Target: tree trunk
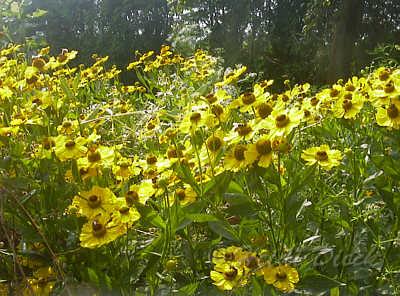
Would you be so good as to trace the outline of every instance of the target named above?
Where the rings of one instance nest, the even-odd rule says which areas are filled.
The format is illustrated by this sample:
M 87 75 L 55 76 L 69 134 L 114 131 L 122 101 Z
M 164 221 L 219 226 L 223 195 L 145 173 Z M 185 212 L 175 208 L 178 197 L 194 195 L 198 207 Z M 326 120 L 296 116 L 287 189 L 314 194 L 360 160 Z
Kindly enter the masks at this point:
M 327 82 L 332 83 L 341 78 L 345 79 L 351 74 L 351 63 L 353 56 L 353 50 L 355 46 L 355 42 L 357 39 L 362 19 L 362 0 L 343 0 L 342 8 L 338 13 L 338 18 L 334 29 L 330 52 L 330 64 L 327 75 Z

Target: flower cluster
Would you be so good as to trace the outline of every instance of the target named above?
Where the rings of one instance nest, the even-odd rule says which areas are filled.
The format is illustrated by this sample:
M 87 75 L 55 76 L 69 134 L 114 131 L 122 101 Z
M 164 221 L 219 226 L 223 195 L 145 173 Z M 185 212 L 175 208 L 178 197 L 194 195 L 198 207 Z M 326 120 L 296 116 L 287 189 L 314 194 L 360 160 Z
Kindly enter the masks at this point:
M 230 247 L 217 249 L 213 253 L 212 261 L 214 265 L 214 270 L 211 271 L 210 276 L 214 282 L 213 284 L 222 290 L 231 290 L 235 288 L 243 287 L 249 282 L 249 278 L 254 275 L 263 275 L 265 282 L 275 287 L 279 290 L 285 292 L 289 292 L 293 291 L 297 282 L 299 282 L 299 276 L 296 269 L 285 264 L 285 265 L 272 266 L 267 262 L 262 262 L 257 254 L 252 252 L 246 251 L 239 247 L 231 246 Z
M 246 228 L 226 210 L 232 205 L 224 198 L 234 191 L 247 198 L 257 213 L 247 218 L 258 225 L 262 235 L 269 236 L 274 227 L 287 227 L 281 212 L 289 207 L 284 199 L 291 195 L 302 198 L 301 194 L 291 193 L 289 180 L 299 167 L 309 166 L 312 172 L 314 165 L 322 169 L 319 174 L 345 167 L 347 159 L 342 155 L 349 147 L 350 139 L 341 142 L 311 134 L 314 128 L 321 129 L 325 123 L 381 127 L 390 131 L 400 129 L 400 69 L 380 67 L 365 77 L 353 77 L 322 89 L 315 89 L 307 83 L 294 85 L 280 92 L 272 92 L 273 79 L 259 81 L 242 89 L 241 84 L 246 76 L 246 66 L 241 66 L 223 73 L 218 66 L 217 59 L 200 50 L 190 57 L 181 57 L 165 45 L 157 56 L 154 52 L 145 53 L 127 67 L 135 71 L 140 82 L 124 86 L 118 80 L 119 69 L 105 69 L 106 57 L 93 56 L 94 62 L 91 66 L 70 67 L 69 63 L 78 53 L 64 49 L 56 56 L 50 56 L 50 48 L 44 48 L 31 58 L 26 58 L 18 44 L 0 50 L 0 145 L 2 178 L 29 184 L 21 203 L 38 216 L 44 224 L 54 221 L 63 225 L 62 234 L 80 233 L 68 237 L 68 241 L 59 240 L 64 247 L 76 244 L 86 248 L 94 249 L 113 242 L 130 231 L 152 236 L 143 240 L 143 259 L 149 252 L 159 255 L 153 248 L 160 247 L 160 261 L 171 256 L 174 235 L 189 237 L 188 224 L 216 221 L 235 230 L 235 223 Z M 296 269 L 288 265 L 274 266 L 260 260 L 256 253 L 232 246 L 213 251 L 211 279 L 220 290 L 232 290 L 246 286 L 252 275 L 263 275 L 266 283 L 283 292 L 293 291 L 300 278 Z M 284 232 L 274 243 L 280 254 L 293 247 L 294 236 Z M 281 198 L 271 203 L 272 210 L 267 214 L 263 194 Z M 204 226 L 193 238 L 201 241 L 205 233 Z M 282 257 L 272 257 L 271 262 L 283 262 Z M 270 182 L 265 188 L 252 188 L 254 184 L 261 185 Z M 159 240 L 154 238 L 158 229 L 161 233 Z M 64 223 L 67 218 L 78 223 Z M 24 241 L 21 245 L 32 245 Z

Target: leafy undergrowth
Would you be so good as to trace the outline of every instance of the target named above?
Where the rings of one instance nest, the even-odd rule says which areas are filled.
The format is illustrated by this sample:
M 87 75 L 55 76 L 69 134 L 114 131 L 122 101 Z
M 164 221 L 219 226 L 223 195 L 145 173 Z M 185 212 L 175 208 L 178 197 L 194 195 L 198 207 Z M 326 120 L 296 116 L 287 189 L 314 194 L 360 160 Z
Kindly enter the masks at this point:
M 68 66 L 78 52 L 64 50 L 56 57 L 49 56 L 49 48 L 44 48 L 32 58 L 22 53 L 20 45 L 9 45 L 0 51 L 0 253 L 0 294 L 14 293 L 28 295 L 93 295 L 148 295 L 278 295 L 286 293 L 306 295 L 389 295 L 399 293 L 399 187 L 400 69 L 382 67 L 370 72 L 367 76 L 341 80 L 329 87 L 319 88 L 307 84 L 293 85 L 288 81 L 283 92 L 272 92 L 273 80 L 257 81 L 243 66 L 223 71 L 218 59 L 201 50 L 191 57 L 178 56 L 165 45 L 158 54 L 151 51 L 140 56 L 126 68 L 134 72 L 140 82 L 123 86 L 118 80 L 119 69 L 104 67 L 108 57 L 94 56 L 93 66 Z

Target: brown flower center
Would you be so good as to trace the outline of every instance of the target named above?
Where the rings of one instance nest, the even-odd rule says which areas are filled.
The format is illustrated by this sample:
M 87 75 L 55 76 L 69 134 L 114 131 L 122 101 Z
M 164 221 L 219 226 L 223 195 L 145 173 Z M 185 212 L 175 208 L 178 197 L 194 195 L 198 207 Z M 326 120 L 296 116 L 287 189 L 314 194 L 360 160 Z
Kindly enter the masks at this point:
M 247 268 L 254 269 L 258 267 L 258 262 L 257 257 L 254 256 L 250 256 L 245 259 L 245 265 Z
M 88 168 L 86 168 L 82 167 L 81 169 L 80 167 L 79 173 L 81 176 L 86 175 L 88 172 L 89 171 Z
M 192 113 L 190 117 L 190 121 L 193 123 L 197 123 L 196 124 L 200 121 L 201 117 L 201 114 L 199 112 L 195 112 L 193 113 Z
M 347 93 L 344 95 L 344 99 L 347 100 L 352 100 L 352 93 Z
M 278 128 L 282 128 L 288 125 L 289 121 L 289 117 L 284 114 L 281 115 L 277 116 L 275 120 L 276 124 L 276 125 Z
M 354 85 L 352 84 L 347 84 L 345 88 L 346 91 L 353 92 L 355 89 Z
M 285 281 L 287 279 L 287 275 L 286 273 L 282 271 L 277 271 L 279 272 L 276 272 L 275 276 L 278 281 Z
M 283 95 L 282 96 L 282 101 L 285 102 L 289 101 L 289 97 L 285 94 Z
M 237 269 L 234 267 L 230 267 L 232 268 L 228 271 L 224 272 L 224 278 L 229 281 L 230 281 L 234 280 L 238 273 Z
M 272 150 L 271 143 L 269 140 L 258 140 L 256 144 L 256 148 L 257 152 L 261 155 L 265 155 L 269 154 Z
M 119 163 L 121 164 L 119 165 L 121 169 L 125 169 L 124 170 L 129 168 L 130 164 L 129 162 L 121 162 L 123 163 Z
M 394 92 L 395 88 L 393 82 L 391 81 L 387 83 L 384 88 L 385 93 L 390 93 Z
M 182 157 L 182 151 L 175 149 L 177 148 L 172 147 L 168 149 L 167 153 L 167 157 L 170 159 L 175 158 Z
M 55 141 L 51 139 L 47 138 L 46 137 L 43 141 L 43 148 L 47 150 L 48 150 L 55 146 Z
M 399 115 L 399 111 L 397 107 L 393 104 L 392 104 L 388 107 L 387 112 L 387 116 L 388 114 L 389 118 L 393 119 L 398 117 Z
M 138 202 L 139 200 L 139 196 L 137 192 L 133 190 L 131 190 L 127 192 L 125 196 L 126 204 L 127 202 L 128 206 L 131 206 L 135 203 L 133 202 Z
M 58 62 L 62 63 L 63 62 L 67 60 L 67 55 L 68 51 L 66 51 L 62 50 L 64 51 L 60 54 L 59 54 L 57 58 Z
M 265 80 L 261 82 L 260 85 L 262 88 L 268 87 L 269 85 L 269 81 L 267 80 Z
M 67 122 L 63 122 L 62 127 L 66 129 L 66 128 L 70 128 L 72 125 L 73 124 L 69 121 L 65 121 Z
M 248 105 L 250 105 L 256 101 L 256 98 L 254 94 L 249 92 L 247 92 L 243 94 L 242 99 L 243 104 Z
M 33 75 L 29 78 L 26 78 L 27 83 L 29 84 L 33 84 L 40 78 L 36 75 Z
M 214 115 L 218 117 L 222 115 L 224 111 L 222 106 L 218 104 L 219 105 L 212 105 L 211 107 L 211 111 Z
M 235 256 L 233 252 L 227 252 L 226 254 L 225 252 L 224 259 L 226 261 L 233 261 L 235 260 Z
M 343 108 L 346 112 L 350 110 L 351 109 L 353 105 L 351 101 L 346 99 L 343 102 L 342 106 Z
M 244 137 L 250 133 L 252 132 L 252 128 L 248 125 L 246 123 L 244 124 L 239 124 L 235 129 L 235 130 L 240 136 Z
M 312 97 L 314 98 L 311 98 L 310 103 L 312 106 L 316 106 L 318 103 L 319 101 L 316 97 Z
M 248 149 L 243 145 L 237 145 L 234 149 L 234 156 L 236 160 L 241 161 L 245 160 L 245 157 L 244 152 Z
M 91 161 L 92 163 L 97 162 L 101 160 L 101 156 L 100 152 L 97 151 L 93 152 L 90 151 L 87 156 L 90 163 Z
M 71 140 L 69 140 L 65 143 L 65 147 L 68 149 L 72 149 L 74 148 L 76 144 L 75 141 Z
M 379 74 L 379 78 L 381 81 L 385 81 L 389 78 L 390 74 L 386 69 L 384 70 L 382 70 Z
M 211 104 L 217 101 L 217 97 L 213 94 L 211 94 L 213 93 L 209 94 L 206 96 L 206 100 L 207 100 L 209 104 Z
M 213 152 L 217 152 L 222 146 L 222 141 L 219 137 L 215 136 L 211 136 L 211 137 L 207 139 L 206 144 L 208 149 Z
M 36 98 L 32 100 L 32 103 L 38 105 L 38 106 L 43 104 L 42 103 L 42 102 L 40 98 Z
M 176 195 L 180 201 L 184 200 L 186 196 L 185 190 L 181 188 L 177 189 L 175 193 L 176 193 Z
M 38 68 L 38 69 L 42 69 L 45 65 L 45 60 L 41 58 L 34 58 L 32 61 L 32 66 Z
M 149 130 L 153 130 L 155 128 L 155 124 L 153 122 L 149 122 L 147 125 L 147 129 Z
M 125 215 L 129 213 L 130 208 L 126 206 L 124 206 L 119 209 L 120 214 L 121 214 Z
M 92 232 L 95 237 L 101 237 L 105 235 L 106 231 L 106 229 L 103 224 L 100 223 L 96 220 L 95 219 L 92 223 Z
M 157 161 L 157 157 L 153 155 L 149 155 L 148 157 L 147 155 L 146 161 L 148 165 L 152 165 L 156 163 Z
M 339 92 L 337 89 L 333 88 L 330 90 L 330 95 L 331 97 L 335 97 L 338 96 Z
M 91 195 L 88 199 L 88 204 L 90 208 L 95 209 L 93 208 L 98 208 L 101 204 L 101 199 L 96 195 Z
M 257 108 L 258 115 L 263 119 L 267 118 L 271 113 L 273 110 L 272 106 L 270 104 L 266 103 L 261 103 Z
M 318 161 L 327 161 L 328 159 L 328 155 L 326 151 L 318 151 L 315 156 Z

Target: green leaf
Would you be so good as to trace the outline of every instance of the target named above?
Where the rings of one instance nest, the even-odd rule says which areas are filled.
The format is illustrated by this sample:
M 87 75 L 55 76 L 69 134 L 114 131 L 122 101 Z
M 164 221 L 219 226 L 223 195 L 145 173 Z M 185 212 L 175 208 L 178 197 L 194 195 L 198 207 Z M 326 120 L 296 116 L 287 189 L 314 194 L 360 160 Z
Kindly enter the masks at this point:
M 228 190 L 229 192 L 238 193 L 244 193 L 243 188 L 237 183 L 233 181 L 232 180 L 229 184 Z
M 35 18 L 41 17 L 47 14 L 47 11 L 46 10 L 39 9 L 35 10 L 32 14 L 32 17 Z
M 258 278 L 253 277 L 252 280 L 253 288 L 252 292 L 252 296 L 258 296 L 263 294 L 263 289 L 261 285 L 257 279 Z
M 301 281 L 301 284 L 297 287 L 301 288 L 306 289 L 314 293 L 318 293 L 330 291 L 330 289 L 337 287 L 342 287 L 347 285 L 337 280 L 321 274 L 313 274 L 303 278 Z
M 69 86 L 68 87 L 67 80 L 65 78 L 61 78 L 60 81 L 60 85 L 62 89 L 66 95 L 68 99 L 74 99 L 74 95 L 72 91 Z
M 87 271 L 88 277 L 90 281 L 90 282 L 94 283 L 97 286 L 99 286 L 99 278 L 97 274 L 94 269 L 93 269 L 89 267 L 88 266 Z
M 215 232 L 217 234 L 223 237 L 232 241 L 240 242 L 240 239 L 232 227 L 227 223 L 220 221 L 214 221 L 212 222 L 208 222 L 208 224 L 211 230 Z
M 336 288 L 332 288 L 330 291 L 330 296 L 340 296 L 340 292 L 339 287 L 334 287 Z
M 161 218 L 157 212 L 152 209 L 148 207 L 137 205 L 136 206 L 143 220 L 152 225 L 162 229 L 165 229 L 166 227 L 165 221 Z
M 205 222 L 218 221 L 218 218 L 212 215 L 208 214 L 185 214 L 186 218 L 194 222 L 201 223 Z
M 177 295 L 183 296 L 187 296 L 194 295 L 197 290 L 200 283 L 201 282 L 195 282 L 182 287 L 178 290 L 178 294 Z

